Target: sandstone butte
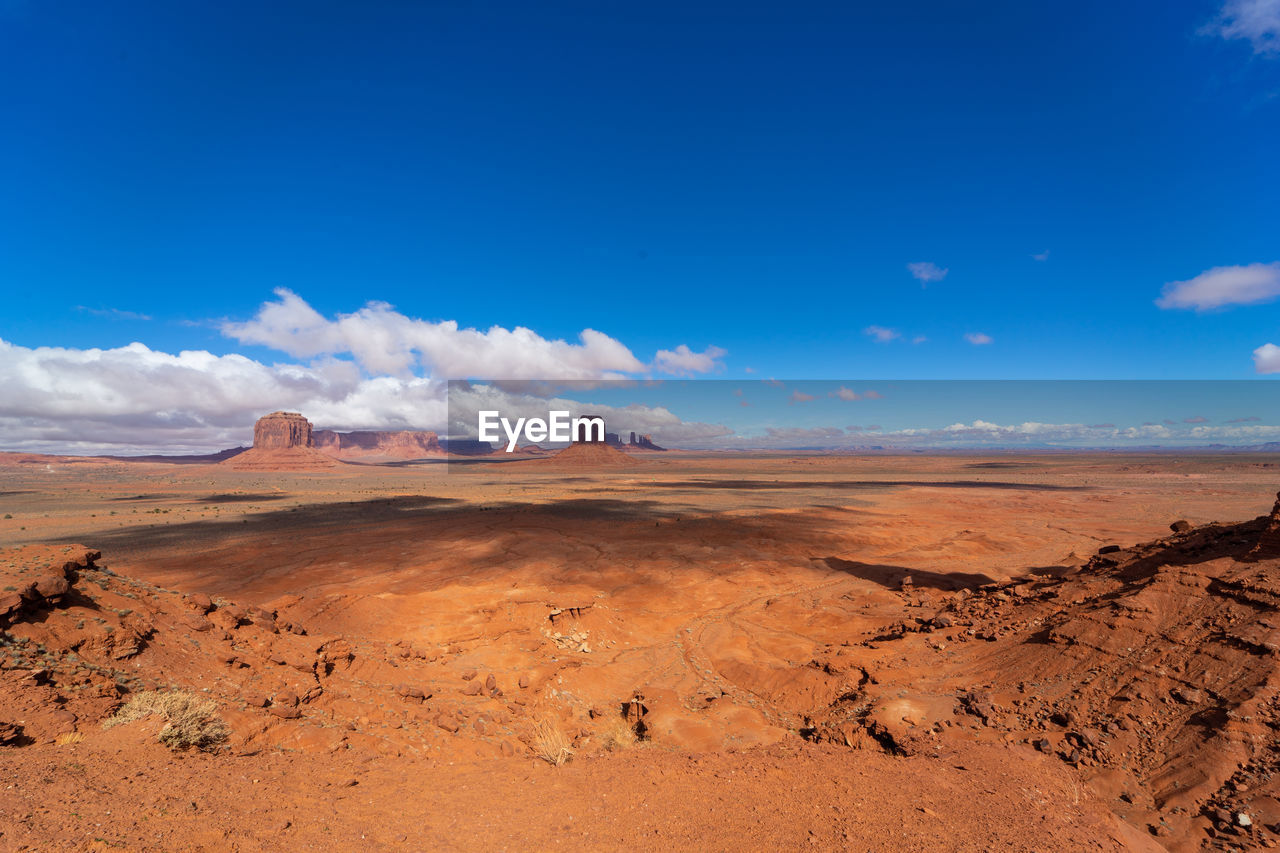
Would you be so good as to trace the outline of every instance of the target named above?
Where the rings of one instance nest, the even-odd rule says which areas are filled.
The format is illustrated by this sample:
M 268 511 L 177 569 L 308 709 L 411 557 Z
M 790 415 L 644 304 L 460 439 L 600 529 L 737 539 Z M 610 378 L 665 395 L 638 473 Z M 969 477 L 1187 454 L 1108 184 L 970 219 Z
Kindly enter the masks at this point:
M 445 456 L 435 432 L 410 430 L 337 432 L 333 430 L 318 430 L 300 413 L 278 411 L 262 417 L 255 423 L 253 447 L 222 462 L 232 469 L 262 471 L 299 471 L 336 469 L 339 462 L 347 460 L 370 462 L 405 460 Z
M 282 411 L 263 416 L 255 423 L 253 447 L 218 464 L 237 470 L 264 471 L 298 471 L 331 469 L 338 468 L 341 463 L 315 448 L 312 425 L 302 414 Z

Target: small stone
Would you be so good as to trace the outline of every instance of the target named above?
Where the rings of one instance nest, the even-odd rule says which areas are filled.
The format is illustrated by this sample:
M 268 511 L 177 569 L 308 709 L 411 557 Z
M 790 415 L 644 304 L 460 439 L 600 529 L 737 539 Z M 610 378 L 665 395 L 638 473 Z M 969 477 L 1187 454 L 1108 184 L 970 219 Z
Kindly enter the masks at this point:
M 1193 525 L 1189 522 L 1185 520 L 1178 520 L 1170 524 L 1171 531 L 1175 533 L 1181 533 L 1189 531 L 1193 528 Z
M 470 681 L 475 678 L 478 674 L 475 669 L 468 669 L 461 674 L 461 678 L 465 681 Z
M 1238 826 L 1247 828 L 1252 826 L 1253 822 L 1249 815 L 1243 812 L 1240 812 L 1235 815 L 1235 821 Z
M 480 694 L 482 690 L 482 687 L 480 683 L 476 681 L 469 681 L 462 689 L 462 694 L 469 696 L 475 696 Z

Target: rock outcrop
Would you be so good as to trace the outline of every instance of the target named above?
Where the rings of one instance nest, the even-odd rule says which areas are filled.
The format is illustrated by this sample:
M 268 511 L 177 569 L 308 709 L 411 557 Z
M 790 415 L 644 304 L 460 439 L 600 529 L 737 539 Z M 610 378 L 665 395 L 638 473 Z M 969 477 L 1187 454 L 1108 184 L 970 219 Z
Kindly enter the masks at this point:
M 547 464 L 555 463 L 577 467 L 599 468 L 612 467 L 625 467 L 640 464 L 627 453 L 603 443 L 578 442 L 569 446 L 545 460 Z
M 1280 493 L 1278 493 L 1276 502 L 1267 521 L 1267 525 L 1262 532 L 1257 543 L 1247 556 L 1251 560 L 1259 560 L 1280 559 Z
M 6 591 L 0 593 L 0 628 L 4 628 L 30 614 L 40 610 L 58 606 L 64 602 L 78 576 L 77 571 L 83 569 L 93 569 L 95 560 L 101 556 L 101 552 L 72 548 L 76 556 L 61 561 L 53 560 L 41 569 L 27 570 L 25 578 L 20 570 L 15 582 L 6 585 Z
M 253 447 L 218 464 L 238 470 L 267 471 L 303 471 L 335 468 L 342 463 L 315 448 L 312 424 L 302 414 L 287 412 L 274 412 L 259 419 L 255 425 Z
M 277 411 L 261 418 L 255 423 L 253 448 L 258 449 L 286 449 L 298 447 L 313 447 L 313 431 L 311 423 L 299 413 Z
M 313 433 L 313 446 L 322 453 L 340 459 L 361 459 L 365 460 L 388 459 L 400 460 L 440 456 L 444 453 L 436 432 L 407 430 L 391 431 L 357 431 L 344 433 L 331 430 L 318 430 Z

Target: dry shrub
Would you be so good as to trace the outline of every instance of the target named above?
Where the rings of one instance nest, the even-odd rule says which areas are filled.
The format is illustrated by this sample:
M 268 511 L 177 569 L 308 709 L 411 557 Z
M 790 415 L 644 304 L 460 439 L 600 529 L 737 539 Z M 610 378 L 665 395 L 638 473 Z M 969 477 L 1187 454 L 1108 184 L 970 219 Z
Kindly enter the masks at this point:
M 84 738 L 83 734 L 76 732 L 71 732 L 58 735 L 55 740 L 55 744 L 59 746 L 65 746 L 81 742 Z
M 604 747 L 611 751 L 626 749 L 634 745 L 638 739 L 634 730 L 629 722 L 625 717 L 618 715 L 609 718 L 601 732 L 601 740 Z
M 155 715 L 165 718 L 165 724 L 158 734 L 159 741 L 172 749 L 196 748 L 210 752 L 227 741 L 230 730 L 216 714 L 217 707 L 213 702 L 183 691 L 145 691 L 135 695 L 109 719 L 104 724 L 104 729 Z
M 547 717 L 534 722 L 534 747 L 538 756 L 555 766 L 561 766 L 572 757 L 573 751 L 570 741 L 557 722 Z

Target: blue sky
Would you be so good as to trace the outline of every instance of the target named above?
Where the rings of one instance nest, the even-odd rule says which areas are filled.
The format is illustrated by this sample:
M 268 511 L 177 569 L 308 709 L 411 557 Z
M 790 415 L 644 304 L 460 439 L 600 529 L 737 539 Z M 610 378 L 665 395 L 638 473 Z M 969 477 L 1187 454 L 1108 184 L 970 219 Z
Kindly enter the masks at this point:
M 114 400 L 104 375 L 149 384 L 156 369 L 205 370 L 155 357 L 190 350 L 310 371 L 356 369 L 362 378 L 435 379 L 516 371 L 526 361 L 514 344 L 499 358 L 439 360 L 411 342 L 412 364 L 369 355 L 370 340 L 299 344 L 296 323 L 245 333 L 282 287 L 331 323 L 375 301 L 395 306 L 381 320 L 531 329 L 556 371 L 554 343 L 597 329 L 635 356 L 591 362 L 597 374 L 678 371 L 721 377 L 1070 378 L 1251 378 L 1280 365 L 1280 326 L 1280 43 L 1280 0 L 1117 3 L 644 3 L 112 3 L 0 0 L 0 280 L 5 288 L 0 379 L 28 382 L 0 416 L 38 420 L 49 442 L 75 437 L 49 426 L 68 399 Z M 414 418 L 361 400 L 330 418 L 350 426 Z M 151 399 L 103 406 L 98 416 L 121 425 L 163 408 Z M 82 350 L 115 350 L 140 341 L 153 356 L 117 353 L 90 379 Z M 228 400 L 246 397 L 239 362 L 213 361 Z M 178 399 L 166 412 L 171 424 L 208 425 L 220 419 Z M 38 347 L 74 349 L 58 368 Z
M 551 411 L 568 411 L 570 416 L 599 415 L 626 442 L 631 431 L 651 435 L 668 447 L 773 449 L 797 447 L 919 449 L 963 447 L 1039 448 L 1253 447 L 1280 440 L 1280 398 L 1268 384 L 1249 380 L 714 380 L 700 379 L 545 383 L 449 383 L 449 435 L 475 439 L 479 434 L 479 411 L 497 412 L 489 421 L 506 418 L 508 432 L 519 431 L 518 418 L 549 420 Z

